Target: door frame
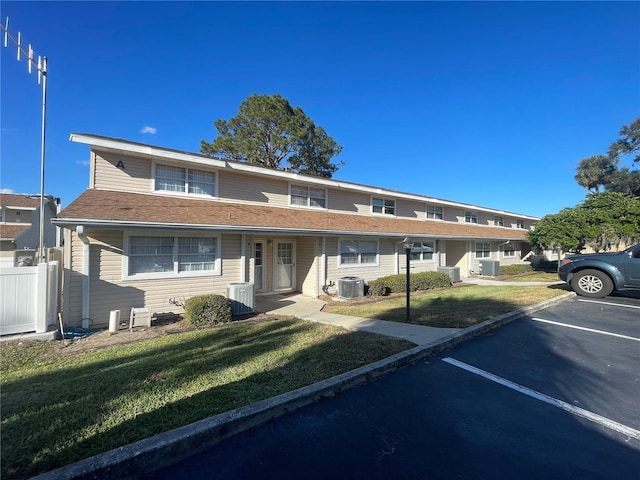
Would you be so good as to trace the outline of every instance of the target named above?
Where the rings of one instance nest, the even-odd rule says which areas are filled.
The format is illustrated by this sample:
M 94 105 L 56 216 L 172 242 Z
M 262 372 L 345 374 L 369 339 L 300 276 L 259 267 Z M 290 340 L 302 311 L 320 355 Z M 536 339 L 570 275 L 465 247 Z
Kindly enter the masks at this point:
M 272 290 L 278 292 L 295 290 L 296 284 L 296 239 L 280 238 L 273 238 L 273 250 L 272 263 L 273 277 Z M 291 244 L 292 248 L 292 263 L 291 284 L 286 287 L 282 287 L 278 288 L 277 276 L 278 264 L 278 244 Z

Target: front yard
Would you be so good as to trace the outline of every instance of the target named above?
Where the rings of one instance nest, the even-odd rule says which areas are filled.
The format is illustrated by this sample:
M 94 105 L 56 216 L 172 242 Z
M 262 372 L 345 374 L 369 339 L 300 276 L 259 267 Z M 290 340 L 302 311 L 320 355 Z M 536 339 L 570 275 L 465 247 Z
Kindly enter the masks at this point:
M 163 335 L 125 345 L 109 345 L 109 339 L 98 349 L 99 335 L 108 336 L 108 331 L 97 335 L 92 341 L 77 340 L 67 347 L 60 342 L 13 342 L 0 344 L 1 430 L 1 477 L 6 480 L 22 479 L 224 412 L 309 385 L 414 347 L 411 342 L 288 318 L 268 317 L 237 322 L 219 327 L 182 331 L 165 331 Z M 560 295 L 568 291 L 562 286 L 509 286 L 487 287 L 474 285 L 414 293 L 411 297 L 412 323 L 439 327 L 465 327 L 498 315 Z M 396 321 L 405 321 L 405 294 L 388 297 L 359 299 L 349 302 L 332 302 L 325 310 L 342 314 Z M 117 333 L 111 340 L 116 342 L 127 337 Z
M 125 346 L 116 346 L 96 352 L 82 352 L 70 356 L 59 348 L 59 342 L 30 342 L 2 344 L 0 348 L 2 367 L 0 376 L 2 409 L 1 444 L 2 464 L 0 474 L 3 480 L 23 479 L 129 443 L 320 381 L 413 347 L 410 342 L 287 318 L 235 323 L 226 326 L 175 333 Z

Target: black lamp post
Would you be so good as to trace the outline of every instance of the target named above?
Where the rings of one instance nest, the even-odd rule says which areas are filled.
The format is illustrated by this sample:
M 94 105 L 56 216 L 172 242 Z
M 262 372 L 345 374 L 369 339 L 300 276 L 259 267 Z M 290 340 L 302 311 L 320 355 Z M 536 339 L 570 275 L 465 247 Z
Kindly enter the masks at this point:
M 410 255 L 413 244 L 408 236 L 403 241 L 403 246 L 405 250 L 406 256 L 406 322 L 409 323 L 410 321 Z

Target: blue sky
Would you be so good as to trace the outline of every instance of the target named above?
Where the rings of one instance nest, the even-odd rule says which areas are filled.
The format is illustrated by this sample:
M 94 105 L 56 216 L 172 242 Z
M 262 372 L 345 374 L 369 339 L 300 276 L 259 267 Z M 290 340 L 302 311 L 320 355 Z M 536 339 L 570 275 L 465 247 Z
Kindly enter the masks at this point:
M 640 115 L 640 2 L 632 2 L 186 2 L 11 2 L 0 2 L 1 23 L 9 16 L 9 32 L 48 58 L 48 79 L 45 193 L 61 197 L 65 207 L 85 190 L 89 181 L 89 146 L 68 142 L 70 132 L 96 134 L 198 153 L 201 139 L 212 141 L 216 134 L 214 120 L 234 117 L 241 102 L 251 94 L 280 94 L 299 107 L 345 149 L 333 160 L 346 162 L 333 178 L 542 217 L 579 203 L 587 192 L 572 179 L 579 159 L 605 152 L 622 127 Z M 15 47 L 1 48 L 1 153 L 0 186 L 3 192 L 40 193 L 40 166 L 41 87 L 23 59 L 17 62 Z

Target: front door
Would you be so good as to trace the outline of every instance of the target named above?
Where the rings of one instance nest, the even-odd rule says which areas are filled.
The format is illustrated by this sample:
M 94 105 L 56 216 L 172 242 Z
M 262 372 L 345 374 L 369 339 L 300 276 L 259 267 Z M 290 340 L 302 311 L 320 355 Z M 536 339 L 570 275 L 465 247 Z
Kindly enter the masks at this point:
M 295 285 L 295 241 L 291 240 L 274 240 L 274 290 L 292 290 Z
M 263 292 L 265 289 L 265 253 L 266 253 L 264 240 L 257 240 L 254 245 L 254 271 L 255 279 L 254 277 L 255 289 L 258 292 Z

